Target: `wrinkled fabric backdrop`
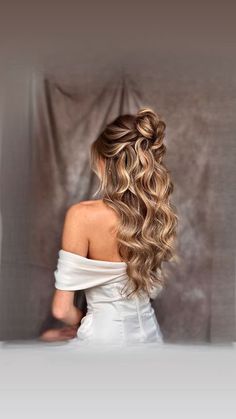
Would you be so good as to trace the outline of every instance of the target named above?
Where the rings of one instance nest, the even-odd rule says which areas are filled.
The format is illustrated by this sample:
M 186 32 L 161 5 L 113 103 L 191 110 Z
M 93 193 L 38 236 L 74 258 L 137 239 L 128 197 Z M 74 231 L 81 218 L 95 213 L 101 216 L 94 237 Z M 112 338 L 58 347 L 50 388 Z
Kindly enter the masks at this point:
M 172 200 L 179 213 L 178 242 L 179 265 L 169 265 L 169 279 L 165 292 L 152 303 L 166 341 L 224 342 L 234 340 L 235 304 L 235 223 L 235 114 L 236 96 L 235 69 L 228 61 L 216 56 L 209 61 L 205 55 L 202 59 L 191 57 L 183 61 L 176 55 L 160 55 L 154 59 L 148 58 L 143 66 L 133 58 L 131 63 L 96 60 L 84 62 L 55 64 L 39 67 L 21 65 L 12 67 L 6 76 L 1 155 L 1 214 L 2 224 L 0 322 L 1 339 L 27 339 L 36 337 L 49 326 L 61 327 L 61 323 L 52 318 L 51 311 L 51 301 L 54 290 L 54 271 L 56 266 L 65 212 L 69 206 L 82 200 L 93 199 L 98 183 L 89 166 L 89 147 L 104 126 L 121 113 L 133 113 L 143 106 L 151 106 L 163 117 L 167 125 L 166 135 L 167 153 L 166 162 L 172 174 L 175 188 Z M 86 303 L 82 291 L 76 294 L 76 305 L 84 307 Z

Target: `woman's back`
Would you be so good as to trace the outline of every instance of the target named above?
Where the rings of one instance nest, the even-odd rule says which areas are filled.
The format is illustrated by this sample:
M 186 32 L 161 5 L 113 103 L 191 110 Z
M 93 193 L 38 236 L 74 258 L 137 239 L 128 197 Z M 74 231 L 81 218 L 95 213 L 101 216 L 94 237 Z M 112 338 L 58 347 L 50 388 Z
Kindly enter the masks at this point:
M 116 232 L 118 220 L 116 214 L 101 201 L 85 201 L 75 205 L 69 209 L 69 217 L 65 225 L 63 237 L 64 245 L 60 250 L 57 268 L 55 272 L 55 286 L 58 290 L 71 291 L 84 289 L 87 302 L 87 314 L 82 320 L 77 332 L 76 341 L 86 343 L 122 345 L 153 342 L 162 343 L 162 336 L 149 297 L 145 292 L 141 295 L 128 298 L 121 291 L 128 280 L 126 269 L 126 262 L 120 260 L 117 249 Z M 88 251 L 87 256 L 82 255 L 87 235 Z M 72 246 L 76 233 L 78 233 L 78 242 Z M 73 230 L 68 229 L 68 225 L 73 226 Z M 82 215 L 83 222 L 77 218 Z
M 87 257 L 91 259 L 99 260 L 116 261 L 121 261 L 118 251 L 116 235 L 116 230 L 118 222 L 117 216 L 114 210 L 107 206 L 102 200 L 98 200 L 84 201 L 79 204 L 84 206 L 87 212 L 88 221 L 87 225 L 88 229 L 87 231 L 89 242 L 88 253 Z

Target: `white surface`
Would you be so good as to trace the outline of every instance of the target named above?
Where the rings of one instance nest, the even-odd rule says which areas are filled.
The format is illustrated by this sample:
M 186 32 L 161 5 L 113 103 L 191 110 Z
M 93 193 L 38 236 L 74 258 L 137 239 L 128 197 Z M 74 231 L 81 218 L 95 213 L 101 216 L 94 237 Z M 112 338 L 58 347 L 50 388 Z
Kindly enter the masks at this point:
M 135 346 L 120 350 L 111 349 L 87 350 L 77 346 L 68 350 L 67 343 L 49 344 L 34 341 L 26 343 L 2 343 L 0 348 L 1 364 L 1 409 L 3 418 L 81 418 L 142 418 L 150 415 L 156 418 L 234 418 L 236 413 L 235 402 L 236 391 L 235 378 L 236 353 L 235 346 L 185 346 L 166 344 L 158 348 L 149 346 L 148 348 Z

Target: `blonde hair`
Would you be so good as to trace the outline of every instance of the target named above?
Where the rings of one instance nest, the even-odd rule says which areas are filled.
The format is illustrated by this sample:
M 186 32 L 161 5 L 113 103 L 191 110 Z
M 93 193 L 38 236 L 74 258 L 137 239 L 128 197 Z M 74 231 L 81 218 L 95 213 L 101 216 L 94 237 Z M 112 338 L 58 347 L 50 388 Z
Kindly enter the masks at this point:
M 144 291 L 149 293 L 151 288 L 156 285 L 163 285 L 162 262 L 174 259 L 174 240 L 176 236 L 177 217 L 174 206 L 170 202 L 170 195 L 173 191 L 173 185 L 169 172 L 163 162 L 163 157 L 166 151 L 166 147 L 163 142 L 166 124 L 151 108 L 143 108 L 138 111 L 136 115 L 121 115 L 112 122 L 108 124 L 92 145 L 90 154 L 92 170 L 100 177 L 100 185 L 97 192 L 103 192 L 103 202 L 115 210 L 119 217 L 119 224 L 117 230 L 118 249 L 120 256 L 127 264 L 127 275 L 129 279 L 126 288 L 133 285 L 129 296 Z M 101 159 L 105 164 L 103 174 L 99 173 L 98 166 Z

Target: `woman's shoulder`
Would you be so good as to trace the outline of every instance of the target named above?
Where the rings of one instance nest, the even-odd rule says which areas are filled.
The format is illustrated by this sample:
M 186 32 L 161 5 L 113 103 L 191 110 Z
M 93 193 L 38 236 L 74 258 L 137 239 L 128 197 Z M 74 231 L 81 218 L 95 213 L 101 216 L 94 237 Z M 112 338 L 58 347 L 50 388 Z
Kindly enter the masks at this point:
M 105 216 L 110 217 L 112 216 L 113 212 L 103 201 L 102 199 L 97 199 L 99 200 L 87 200 L 81 201 L 77 203 L 72 204 L 67 210 L 67 215 L 71 218 L 85 218 L 89 221 L 95 220 Z
M 86 255 L 87 249 L 87 243 L 88 239 L 93 236 L 93 232 L 99 228 L 108 217 L 106 216 L 101 217 L 102 200 L 93 201 L 91 200 L 89 201 L 82 201 L 73 204 L 66 210 L 63 229 L 62 240 L 62 248 L 66 250 L 84 255 Z
M 75 203 L 70 207 L 81 208 L 86 207 L 99 206 L 104 205 L 104 203 L 102 199 L 99 199 L 95 200 L 87 200 L 81 201 L 77 203 Z
M 78 213 L 87 211 L 91 211 L 95 209 L 98 210 L 100 209 L 101 210 L 106 208 L 104 203 L 102 199 L 98 200 L 86 200 L 78 202 L 73 204 L 66 210 L 70 212 L 70 213 L 74 213 L 75 215 Z

